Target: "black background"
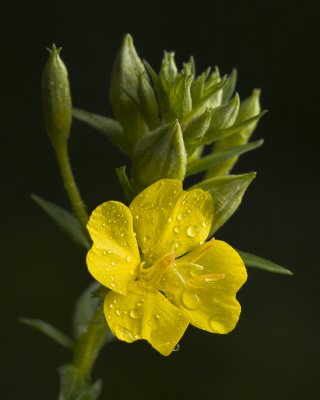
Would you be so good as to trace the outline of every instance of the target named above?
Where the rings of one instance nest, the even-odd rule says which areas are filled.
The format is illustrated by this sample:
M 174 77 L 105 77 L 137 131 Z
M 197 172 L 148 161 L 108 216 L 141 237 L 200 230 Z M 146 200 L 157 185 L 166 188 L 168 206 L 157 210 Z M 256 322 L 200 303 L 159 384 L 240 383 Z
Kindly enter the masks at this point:
M 239 75 L 238 90 L 242 99 L 249 95 L 254 87 L 262 88 L 262 105 L 269 110 L 256 131 L 255 138 L 266 138 L 263 148 L 243 156 L 235 172 L 258 171 L 258 176 L 249 189 L 239 210 L 217 236 L 238 248 L 268 257 L 294 271 L 294 277 L 286 277 L 250 270 L 248 282 L 238 295 L 244 310 L 236 330 L 228 336 L 218 336 L 190 328 L 181 341 L 179 351 L 164 359 L 143 341 L 129 345 L 119 342 L 108 345 L 103 351 L 93 374 L 104 379 L 103 398 L 160 399 L 317 399 L 319 387 L 320 326 L 319 317 L 318 205 L 319 201 L 318 157 L 319 113 L 319 6 L 317 1 L 200 1 L 190 3 L 177 1 L 105 1 L 14 2 L 1 6 L 1 132 L 1 325 L 1 399 L 56 399 L 58 380 L 56 368 L 70 359 L 69 353 L 41 334 L 17 323 L 18 316 L 41 318 L 69 332 L 74 301 L 90 280 L 82 252 L 62 234 L 29 198 L 29 193 L 36 193 L 64 207 L 69 207 L 57 170 L 52 150 L 44 130 L 41 107 L 40 86 L 41 72 L 47 58 L 45 48 L 54 42 L 63 48 L 62 56 L 69 69 L 74 105 L 105 115 L 111 114 L 108 98 L 109 81 L 112 64 L 124 33 L 131 32 L 140 55 L 158 69 L 163 50 L 175 50 L 179 65 L 193 53 L 200 72 L 210 65 L 219 65 L 221 73 L 227 73 L 236 65 Z M 100 134 L 78 123 L 74 123 L 70 143 L 70 150 L 75 174 L 89 210 L 107 199 L 123 200 L 114 169 L 127 161 Z

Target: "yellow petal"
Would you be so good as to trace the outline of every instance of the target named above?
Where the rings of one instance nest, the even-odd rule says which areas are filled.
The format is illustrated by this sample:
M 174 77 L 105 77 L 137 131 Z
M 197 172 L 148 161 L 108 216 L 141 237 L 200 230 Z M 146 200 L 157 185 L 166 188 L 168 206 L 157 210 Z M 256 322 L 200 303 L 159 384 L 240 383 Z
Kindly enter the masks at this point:
M 133 225 L 131 211 L 123 204 L 112 200 L 101 205 L 94 210 L 89 220 L 87 227 L 93 241 L 93 245 L 87 256 L 87 262 L 88 268 L 93 277 L 103 285 L 121 294 L 125 294 L 129 282 L 134 280 L 137 273 L 137 268 L 140 262 L 139 251 L 133 230 Z
M 236 298 L 236 293 L 246 280 L 247 276 L 246 270 L 242 260 L 236 251 L 226 243 L 222 241 L 215 240 L 207 251 L 203 253 L 201 257 L 196 260 L 196 264 L 188 263 L 188 255 L 177 260 L 175 268 L 164 274 L 162 285 L 163 289 L 167 291 L 168 296 L 190 319 L 190 323 L 199 328 L 215 333 L 229 333 L 235 326 L 239 318 L 241 308 Z
M 133 201 L 130 206 L 134 219 L 134 228 L 137 235 L 138 242 L 143 254 L 148 256 L 148 260 L 155 260 L 168 253 L 173 252 L 177 258 L 197 246 L 207 238 L 213 218 L 213 203 L 211 194 L 200 189 L 196 189 L 186 192 L 182 190 L 182 184 L 180 180 L 166 179 L 157 182 L 146 189 L 137 196 Z
M 160 292 L 154 291 L 145 291 L 141 290 L 137 283 L 133 283 L 128 290 L 127 295 L 123 296 L 113 292 L 109 292 L 105 298 L 104 307 L 105 315 L 109 326 L 114 335 L 119 339 L 130 343 L 136 340 L 143 339 L 147 340 L 157 351 L 166 356 L 170 354 L 183 335 L 188 325 L 188 318 L 164 296 Z

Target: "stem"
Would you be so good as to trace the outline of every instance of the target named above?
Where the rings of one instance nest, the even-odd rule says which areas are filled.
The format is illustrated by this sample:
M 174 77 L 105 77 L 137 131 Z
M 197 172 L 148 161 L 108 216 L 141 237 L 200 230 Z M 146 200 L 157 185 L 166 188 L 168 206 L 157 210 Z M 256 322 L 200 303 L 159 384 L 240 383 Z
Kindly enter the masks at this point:
M 71 167 L 69 159 L 68 152 L 67 143 L 65 143 L 55 148 L 56 156 L 63 182 L 73 209 L 75 215 L 78 219 L 82 229 L 86 236 L 88 236 L 86 225 L 88 221 L 88 216 L 83 202 L 77 186 L 75 180 Z
M 85 333 L 79 339 L 75 346 L 74 351 L 73 365 L 81 370 L 83 374 L 89 377 L 93 366 L 96 359 L 106 339 L 106 324 L 102 309 L 103 307 L 101 304 L 96 311 L 92 318 L 87 325 Z

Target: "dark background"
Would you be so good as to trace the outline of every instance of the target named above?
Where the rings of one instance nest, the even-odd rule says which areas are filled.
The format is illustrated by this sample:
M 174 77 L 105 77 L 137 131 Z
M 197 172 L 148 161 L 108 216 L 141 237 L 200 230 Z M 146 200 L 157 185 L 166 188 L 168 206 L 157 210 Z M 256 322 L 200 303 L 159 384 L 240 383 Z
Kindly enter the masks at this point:
M 69 69 L 74 105 L 106 115 L 112 114 L 107 99 L 112 64 L 124 33 L 129 32 L 133 35 L 138 53 L 157 69 L 164 49 L 174 50 L 179 64 L 193 54 L 200 72 L 209 65 L 219 65 L 221 73 L 227 73 L 236 65 L 239 75 L 238 90 L 242 99 L 249 95 L 254 87 L 262 88 L 262 105 L 271 111 L 262 119 L 254 138 L 266 138 L 263 148 L 243 156 L 235 172 L 258 171 L 258 176 L 249 189 L 239 210 L 217 236 L 238 248 L 267 257 L 295 271 L 293 278 L 249 270 L 249 280 L 238 296 L 244 309 L 236 331 L 225 337 L 190 328 L 181 341 L 179 351 L 164 359 L 144 342 L 129 345 L 117 341 L 103 350 L 93 375 L 104 379 L 103 398 L 160 399 L 317 399 L 319 395 L 319 363 L 320 351 L 318 231 L 319 221 L 318 157 L 319 113 L 319 1 L 198 1 L 190 3 L 177 1 L 104 1 L 14 2 L 1 6 L 1 142 L 1 325 L 1 399 L 56 399 L 58 384 L 57 367 L 70 359 L 69 353 L 43 335 L 17 323 L 17 316 L 41 318 L 68 332 L 70 328 L 74 301 L 90 280 L 81 251 L 60 232 L 28 197 L 33 192 L 65 207 L 69 207 L 57 170 L 54 157 L 43 124 L 40 93 L 41 72 L 47 58 L 45 48 L 53 42 L 64 47 L 62 56 Z M 73 167 L 89 210 L 107 199 L 123 199 L 114 169 L 127 161 L 100 134 L 78 123 L 74 123 L 70 145 Z

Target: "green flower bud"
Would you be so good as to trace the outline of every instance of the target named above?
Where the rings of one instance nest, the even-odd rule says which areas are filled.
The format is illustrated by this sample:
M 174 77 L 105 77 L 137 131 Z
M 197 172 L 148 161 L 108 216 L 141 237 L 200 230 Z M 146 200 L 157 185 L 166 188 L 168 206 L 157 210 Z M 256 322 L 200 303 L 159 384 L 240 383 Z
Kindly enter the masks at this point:
M 172 123 L 163 126 L 155 130 L 142 138 L 136 145 L 133 151 L 132 174 L 132 185 L 135 191 L 138 192 L 158 180 L 165 178 L 183 179 L 186 171 L 187 160 L 182 133 L 179 122 L 177 120 Z
M 158 105 L 154 91 L 150 84 L 149 80 L 146 74 L 141 74 L 139 78 L 138 90 L 138 94 L 139 108 L 150 130 L 152 130 L 159 126 L 160 123 L 159 118 L 159 112 Z
M 65 145 L 69 137 L 72 119 L 72 106 L 68 74 L 66 67 L 59 55 L 62 48 L 57 49 L 54 44 L 53 44 L 49 57 L 43 72 L 42 81 L 42 92 L 44 117 L 46 129 L 53 145 L 56 149 L 63 145 Z
M 216 108 L 212 111 L 212 115 L 210 127 L 208 131 L 211 135 L 215 131 L 216 131 L 228 128 L 233 125 L 236 120 L 239 111 L 240 101 L 238 94 L 236 94 L 234 98 L 227 103 L 220 106 Z
M 113 68 L 111 80 L 110 95 L 110 101 L 115 115 L 122 126 L 129 141 L 134 145 L 147 131 L 147 126 L 139 109 L 139 96 L 138 92 L 140 79 L 141 75 L 145 75 L 145 79 L 149 79 L 143 64 L 134 47 L 133 41 L 131 36 L 128 34 L 123 38 L 122 46 L 116 58 Z
M 188 157 L 192 156 L 198 147 L 202 145 L 202 140 L 210 125 L 212 114 L 212 110 L 208 108 L 205 112 L 198 117 L 192 120 L 186 127 L 183 131 L 184 141 Z
M 230 136 L 215 143 L 213 149 L 216 152 L 221 151 L 241 145 L 247 143 L 256 127 L 259 119 L 249 124 L 238 132 Z M 260 104 L 260 90 L 256 89 L 252 92 L 251 96 L 241 103 L 238 115 L 235 124 L 239 124 L 249 119 L 258 115 L 261 111 Z M 220 175 L 226 174 L 230 171 L 237 161 L 239 157 L 234 157 L 226 161 L 215 168 L 209 171 L 206 176 L 207 178 Z

